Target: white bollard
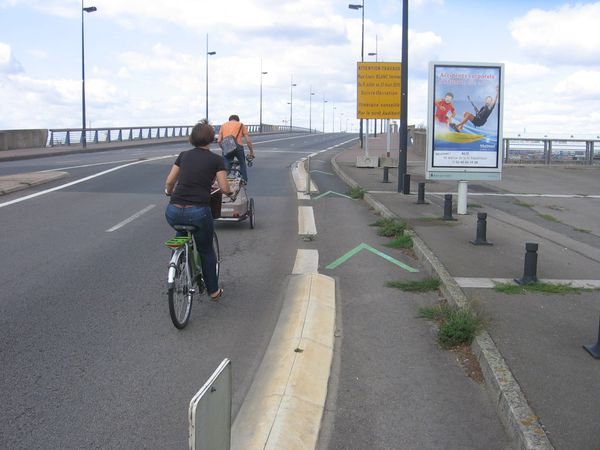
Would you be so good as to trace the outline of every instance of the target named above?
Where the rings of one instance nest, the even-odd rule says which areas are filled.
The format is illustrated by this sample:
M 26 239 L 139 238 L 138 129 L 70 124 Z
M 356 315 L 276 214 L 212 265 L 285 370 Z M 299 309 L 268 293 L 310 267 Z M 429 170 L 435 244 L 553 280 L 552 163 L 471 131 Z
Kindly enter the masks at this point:
M 462 215 L 467 215 L 467 208 L 468 186 L 468 182 L 461 180 L 458 185 L 458 195 L 457 214 Z

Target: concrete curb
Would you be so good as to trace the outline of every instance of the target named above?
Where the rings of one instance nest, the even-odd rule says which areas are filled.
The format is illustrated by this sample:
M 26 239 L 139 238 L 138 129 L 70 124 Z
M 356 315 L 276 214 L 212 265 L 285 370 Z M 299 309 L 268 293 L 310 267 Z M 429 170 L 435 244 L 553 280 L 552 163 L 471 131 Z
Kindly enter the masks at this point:
M 64 178 L 68 176 L 68 172 L 56 171 L 58 172 L 48 172 L 41 174 L 39 172 L 18 174 L 14 175 L 2 176 L 0 178 L 0 195 L 5 195 L 54 181 Z
M 529 406 L 524 394 L 490 335 L 485 331 L 477 336 L 471 346 L 480 363 L 488 389 L 500 418 L 514 443 L 518 448 L 531 450 L 554 449 L 548 438 L 537 417 Z M 469 300 L 445 267 L 415 232 L 411 231 L 415 252 L 420 261 L 426 266 L 430 273 L 437 276 L 441 282 L 441 290 L 446 299 L 459 306 L 469 306 Z M 385 217 L 392 218 L 398 218 L 395 214 L 369 194 L 365 194 L 364 199 L 373 209 Z M 331 160 L 333 169 L 344 182 L 351 186 L 359 185 L 341 169 L 336 161 L 339 154 Z
M 231 449 L 247 450 L 262 449 L 314 449 L 317 443 L 327 394 L 328 383 L 333 355 L 335 319 L 335 282 L 333 278 L 315 273 L 290 276 L 282 310 L 267 350 L 256 375 L 253 383 L 232 427 Z

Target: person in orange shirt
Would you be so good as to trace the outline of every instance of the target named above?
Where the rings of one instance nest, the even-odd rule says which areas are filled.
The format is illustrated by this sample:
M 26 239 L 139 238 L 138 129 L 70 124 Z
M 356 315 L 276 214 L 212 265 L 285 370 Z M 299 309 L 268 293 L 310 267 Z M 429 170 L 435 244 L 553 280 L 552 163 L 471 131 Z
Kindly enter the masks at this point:
M 242 123 L 240 123 L 239 115 L 231 115 L 228 121 L 222 124 L 218 133 L 217 142 L 220 144 L 224 136 L 232 135 L 232 136 L 236 137 L 237 145 L 237 149 L 233 155 L 224 158 L 227 171 L 231 170 L 231 164 L 236 157 L 240 167 L 240 172 L 243 179 L 247 184 L 248 180 L 246 162 L 243 142 L 244 138 L 249 151 L 248 157 L 254 160 L 254 155 L 252 143 L 246 126 Z

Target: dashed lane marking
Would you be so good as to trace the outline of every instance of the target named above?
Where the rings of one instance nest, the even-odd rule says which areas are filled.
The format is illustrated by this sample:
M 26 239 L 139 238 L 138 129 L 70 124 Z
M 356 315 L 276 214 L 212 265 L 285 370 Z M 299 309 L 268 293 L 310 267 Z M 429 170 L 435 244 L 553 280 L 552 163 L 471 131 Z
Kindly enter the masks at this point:
M 128 224 L 141 216 L 155 207 L 156 205 L 152 204 L 138 212 L 114 226 L 106 230 L 106 232 L 112 232 L 117 230 Z

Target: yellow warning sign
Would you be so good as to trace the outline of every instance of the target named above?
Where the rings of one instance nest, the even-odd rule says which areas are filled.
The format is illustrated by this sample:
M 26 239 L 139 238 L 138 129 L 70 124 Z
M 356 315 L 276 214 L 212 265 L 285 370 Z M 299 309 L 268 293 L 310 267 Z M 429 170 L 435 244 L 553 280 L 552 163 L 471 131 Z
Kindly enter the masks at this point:
M 400 118 L 401 74 L 401 62 L 357 62 L 357 118 L 362 119 L 369 119 Z

